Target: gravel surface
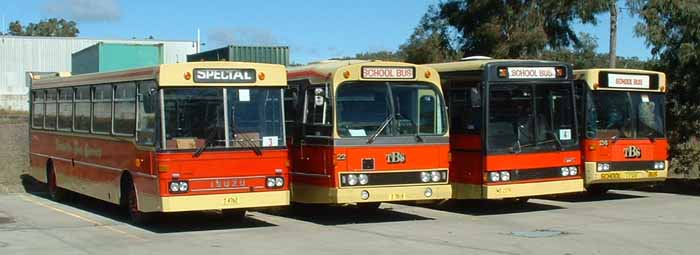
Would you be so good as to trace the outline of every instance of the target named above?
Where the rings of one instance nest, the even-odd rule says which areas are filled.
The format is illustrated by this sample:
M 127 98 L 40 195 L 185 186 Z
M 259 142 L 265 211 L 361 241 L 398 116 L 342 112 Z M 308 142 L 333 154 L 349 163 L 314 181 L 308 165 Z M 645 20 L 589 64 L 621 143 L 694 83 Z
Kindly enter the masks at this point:
M 0 116 L 0 143 L 2 143 L 2 149 L 0 149 L 0 193 L 17 192 L 24 192 L 21 178 L 22 174 L 26 173 L 29 165 L 28 160 L 28 125 L 26 117 L 18 116 Z

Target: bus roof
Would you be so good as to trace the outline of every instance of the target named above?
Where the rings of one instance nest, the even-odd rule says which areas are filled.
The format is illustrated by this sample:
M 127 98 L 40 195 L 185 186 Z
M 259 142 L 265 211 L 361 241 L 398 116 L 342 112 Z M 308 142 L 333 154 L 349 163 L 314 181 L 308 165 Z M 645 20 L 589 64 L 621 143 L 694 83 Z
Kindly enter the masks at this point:
M 442 73 L 445 72 L 470 71 L 475 71 L 484 70 L 488 64 L 497 63 L 511 63 L 515 64 L 534 63 L 541 65 L 546 64 L 556 65 L 557 64 L 561 64 L 564 62 L 541 60 L 532 60 L 510 59 L 477 59 L 473 60 L 469 60 L 452 62 L 443 63 L 427 64 L 425 65 L 433 68 Z
M 285 87 L 287 83 L 286 71 L 285 66 L 274 64 L 217 61 L 219 62 L 195 62 L 172 64 L 162 64 L 157 66 L 119 71 L 72 75 L 65 73 L 58 73 L 50 75 L 32 75 L 32 89 L 55 88 L 71 86 L 89 85 L 105 83 L 113 83 L 146 80 L 157 80 L 160 87 L 212 87 L 235 86 L 262 86 Z
M 576 80 L 582 80 L 586 81 L 588 87 L 593 90 L 603 89 L 604 90 L 622 90 L 627 91 L 631 90 L 648 91 L 656 91 L 665 92 L 666 88 L 666 76 L 663 72 L 635 69 L 609 68 L 595 68 L 591 69 L 580 69 L 574 70 L 574 75 Z M 622 79 L 620 84 L 610 84 L 614 82 L 609 80 L 610 75 L 615 75 L 616 78 Z M 622 84 L 626 81 L 631 81 L 636 78 L 640 79 L 638 85 L 630 84 Z
M 385 81 L 389 80 L 402 81 L 424 81 L 439 85 L 439 75 L 433 68 L 407 63 L 371 60 L 331 60 L 298 67 L 293 67 L 289 68 L 288 75 L 289 80 L 308 80 L 313 84 L 319 84 L 329 82 L 336 86 L 345 81 L 352 80 L 360 80 Z M 365 68 L 371 68 L 375 71 L 388 72 L 376 77 L 369 77 L 369 72 L 364 74 Z M 389 75 L 389 78 L 383 75 Z

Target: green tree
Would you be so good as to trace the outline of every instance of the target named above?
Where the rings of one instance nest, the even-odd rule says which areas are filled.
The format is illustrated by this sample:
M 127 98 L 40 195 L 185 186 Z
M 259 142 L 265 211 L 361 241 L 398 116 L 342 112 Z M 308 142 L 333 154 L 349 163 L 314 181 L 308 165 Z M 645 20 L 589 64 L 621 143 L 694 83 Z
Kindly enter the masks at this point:
M 456 40 L 453 32 L 446 19 L 441 17 L 438 10 L 435 6 L 431 5 L 406 43 L 400 46 L 399 51 L 404 57 L 406 62 L 418 64 L 446 62 L 460 59 L 461 53 L 456 50 L 452 43 Z
M 76 37 L 80 32 L 75 21 L 71 21 L 63 19 L 52 18 L 43 20 L 38 23 L 30 23 L 24 27 L 19 21 L 10 22 L 8 29 L 8 34 L 16 36 L 38 36 L 61 37 Z
M 652 54 L 659 59 L 658 67 L 667 74 L 667 80 L 669 84 L 669 93 L 668 126 L 672 161 L 671 168 L 674 173 L 692 174 L 696 178 L 700 165 L 700 122 L 700 71 L 700 25 L 700 2 L 696 0 L 688 1 L 646 0 L 632 0 L 630 6 L 644 21 L 636 25 L 636 32 L 646 38 L 646 42 L 652 49 Z
M 610 6 L 609 0 L 570 1 L 529 0 L 523 1 L 507 0 L 449 0 L 439 5 L 440 17 L 461 34 L 461 49 L 465 56 L 480 55 L 486 55 L 497 58 L 518 58 L 539 55 L 547 47 L 555 49 L 579 43 L 579 39 L 572 28 L 572 23 L 577 20 L 583 23 L 596 23 L 595 15 L 608 10 Z

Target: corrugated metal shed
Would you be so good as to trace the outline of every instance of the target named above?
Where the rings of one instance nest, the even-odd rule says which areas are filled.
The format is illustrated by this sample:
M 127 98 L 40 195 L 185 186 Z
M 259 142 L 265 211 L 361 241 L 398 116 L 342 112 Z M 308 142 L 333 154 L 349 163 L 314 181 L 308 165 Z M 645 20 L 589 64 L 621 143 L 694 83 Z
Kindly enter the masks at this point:
M 90 39 L 82 38 L 48 37 L 0 36 L 0 109 L 7 110 L 28 110 L 27 98 L 28 90 L 26 78 L 26 72 L 71 72 L 71 54 L 100 42 L 130 44 L 163 44 L 164 63 L 171 63 L 186 62 L 187 55 L 196 53 L 196 42 L 192 41 L 135 40 Z
M 249 62 L 274 64 L 289 65 L 290 54 L 288 46 L 248 46 L 230 45 L 228 46 L 203 52 L 187 56 L 188 62 L 205 61 L 228 61 Z

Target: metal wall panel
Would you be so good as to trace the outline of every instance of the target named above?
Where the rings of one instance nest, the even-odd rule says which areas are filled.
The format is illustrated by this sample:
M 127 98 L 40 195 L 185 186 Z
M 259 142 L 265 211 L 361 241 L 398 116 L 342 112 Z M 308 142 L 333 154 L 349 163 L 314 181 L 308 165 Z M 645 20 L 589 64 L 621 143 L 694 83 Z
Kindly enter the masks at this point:
M 71 72 L 71 54 L 93 45 L 99 42 L 133 44 L 164 44 L 164 63 L 171 63 L 186 62 L 187 55 L 196 53 L 196 41 L 168 41 L 146 40 L 120 40 L 53 37 L 32 37 L 0 36 L 0 109 L 23 110 L 28 110 L 27 97 L 28 89 L 25 77 L 27 72 Z

